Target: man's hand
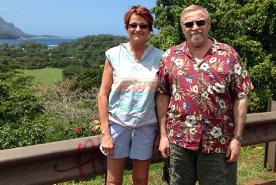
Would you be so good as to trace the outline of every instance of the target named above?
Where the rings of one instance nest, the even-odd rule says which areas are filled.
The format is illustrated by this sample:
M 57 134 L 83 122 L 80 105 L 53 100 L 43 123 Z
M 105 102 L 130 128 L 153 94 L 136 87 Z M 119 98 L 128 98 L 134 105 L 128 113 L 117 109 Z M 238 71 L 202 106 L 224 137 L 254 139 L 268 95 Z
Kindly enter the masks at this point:
M 232 163 L 232 162 L 236 162 L 238 160 L 240 153 L 241 144 L 238 140 L 234 139 L 230 142 L 230 143 L 227 150 L 226 156 L 227 162 Z

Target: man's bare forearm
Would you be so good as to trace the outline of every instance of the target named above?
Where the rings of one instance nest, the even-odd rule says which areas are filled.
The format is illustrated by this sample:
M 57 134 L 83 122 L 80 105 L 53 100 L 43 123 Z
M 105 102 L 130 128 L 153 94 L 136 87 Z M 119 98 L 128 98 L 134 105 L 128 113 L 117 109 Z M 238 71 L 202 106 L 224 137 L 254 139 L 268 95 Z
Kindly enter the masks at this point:
M 157 94 L 156 100 L 157 110 L 157 116 L 159 124 L 160 134 L 161 137 L 165 136 L 166 138 L 167 136 L 167 131 L 166 127 L 167 123 L 167 112 L 170 99 L 170 97 L 162 94 Z
M 248 99 L 246 95 L 245 97 L 244 97 L 240 99 L 236 99 L 234 102 L 233 108 L 234 126 L 234 135 L 238 136 L 242 136 L 246 119 L 247 109 L 248 103 Z

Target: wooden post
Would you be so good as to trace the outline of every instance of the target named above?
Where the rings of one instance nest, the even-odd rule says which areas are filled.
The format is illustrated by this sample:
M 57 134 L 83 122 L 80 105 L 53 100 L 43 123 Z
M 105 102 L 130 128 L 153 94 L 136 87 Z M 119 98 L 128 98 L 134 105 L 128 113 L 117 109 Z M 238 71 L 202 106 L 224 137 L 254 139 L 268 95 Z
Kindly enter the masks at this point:
M 270 168 L 272 172 L 276 172 L 276 141 L 271 141 L 273 142 L 265 143 L 265 151 L 264 162 L 264 166 Z M 276 111 L 276 101 L 271 100 L 268 104 L 268 111 Z

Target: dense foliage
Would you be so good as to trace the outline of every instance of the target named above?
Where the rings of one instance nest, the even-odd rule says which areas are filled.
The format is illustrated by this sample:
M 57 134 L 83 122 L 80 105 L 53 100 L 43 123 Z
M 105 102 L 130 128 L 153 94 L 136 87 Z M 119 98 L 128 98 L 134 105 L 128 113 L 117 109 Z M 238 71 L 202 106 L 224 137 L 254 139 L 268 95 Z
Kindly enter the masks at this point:
M 27 43 L 22 43 L 17 46 L 12 46 L 4 45 L 0 46 L 0 64 L 8 66 L 15 66 L 16 68 L 27 69 L 37 69 L 46 67 L 50 65 L 49 60 L 49 52 L 47 45 L 37 43 L 33 42 L 25 42 Z
M 54 48 L 51 52 L 51 67 L 55 67 L 62 68 L 69 66 L 75 65 L 86 67 L 90 67 L 97 64 L 103 64 L 105 59 L 105 51 L 110 48 L 123 42 L 127 42 L 127 38 L 122 36 L 102 35 L 98 35 L 96 36 L 87 36 L 79 39 L 73 42 L 59 44 L 57 48 Z
M 63 70 L 63 75 L 65 79 L 69 79 L 72 80 L 74 90 L 75 89 L 82 89 L 86 91 L 94 87 L 98 88 L 99 87 L 100 87 L 102 77 L 103 69 L 103 65 L 94 65 L 89 68 L 86 68 L 82 66 L 72 66 L 74 65 L 66 67 Z
M 0 45 L 0 64 L 11 65 L 19 67 L 17 68 L 34 69 L 38 69 L 48 67 L 52 67 L 63 68 L 69 66 L 82 66 L 88 68 L 94 65 L 104 64 L 105 57 L 104 52 L 108 49 L 123 42 L 127 42 L 127 38 L 122 36 L 102 35 L 98 35 L 96 36 L 88 36 L 80 38 L 73 42 L 63 43 L 59 44 L 58 47 L 50 49 L 47 45 L 33 42 L 24 42 L 16 46 Z
M 10 68 L 9 69 L 5 66 L 0 66 L 1 71 L 0 82 L 0 150 L 5 149 L 55 141 L 87 136 L 98 134 L 98 129 L 93 129 L 92 121 L 94 120 L 97 115 L 96 100 L 97 88 L 92 88 L 85 90 L 73 86 L 76 85 L 69 80 L 68 79 L 53 86 L 45 86 L 41 85 L 33 86 L 31 84 L 31 78 L 22 76 Z
M 43 116 L 43 108 L 42 104 L 37 97 L 34 92 L 30 85 L 30 80 L 25 77 L 15 77 L 15 72 L 5 66 L 1 65 L 0 68 L 1 73 L 0 80 L 0 143 L 0 150 L 3 149 L 16 147 L 29 145 L 33 144 L 44 143 L 45 139 L 44 123 L 47 121 Z
M 187 1 L 169 0 L 157 0 L 156 7 L 153 8 L 153 12 L 156 17 L 155 26 L 160 30 L 159 34 L 152 38 L 151 41 L 153 44 L 161 49 L 165 50 L 171 46 L 183 42 L 184 38 L 179 23 L 179 16 L 183 9 L 191 4 L 197 4 L 202 5 L 208 9 L 212 20 L 212 25 L 211 36 L 222 42 L 232 45 L 240 55 L 249 70 L 255 89 L 250 96 L 250 103 L 249 108 L 251 112 L 266 111 L 266 105 L 269 99 L 276 99 L 276 69 L 275 65 L 276 61 L 276 0 L 267 0 L 263 1 L 253 0 L 192 0 Z

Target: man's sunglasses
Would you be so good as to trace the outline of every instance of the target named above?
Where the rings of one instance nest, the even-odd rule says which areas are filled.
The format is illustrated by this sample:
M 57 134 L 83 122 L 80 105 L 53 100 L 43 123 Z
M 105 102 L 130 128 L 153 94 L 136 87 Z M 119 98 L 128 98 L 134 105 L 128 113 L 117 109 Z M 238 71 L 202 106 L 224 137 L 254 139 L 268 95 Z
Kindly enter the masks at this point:
M 186 28 L 191 28 L 194 26 L 194 22 L 198 27 L 203 26 L 206 24 L 206 20 L 197 20 L 199 21 L 195 21 L 182 23 Z
M 149 27 L 149 25 L 145 24 L 130 24 L 129 23 L 128 28 L 132 29 L 136 29 L 139 25 L 139 28 L 145 30 L 143 29 L 148 29 Z

